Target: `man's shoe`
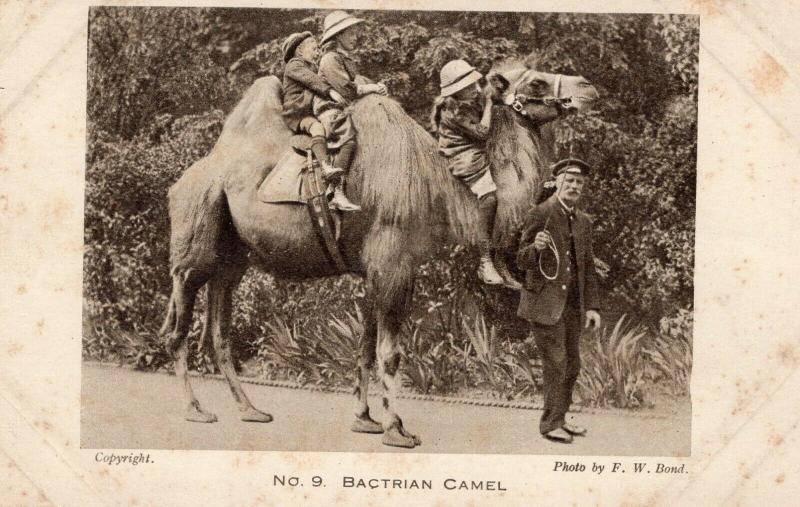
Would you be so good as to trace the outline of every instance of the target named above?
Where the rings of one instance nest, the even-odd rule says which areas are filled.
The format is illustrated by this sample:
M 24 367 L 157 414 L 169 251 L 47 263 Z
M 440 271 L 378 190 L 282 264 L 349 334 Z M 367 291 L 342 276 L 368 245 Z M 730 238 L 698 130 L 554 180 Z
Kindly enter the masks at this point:
M 562 424 L 563 431 L 564 430 L 571 435 L 576 436 L 585 436 L 587 432 L 587 429 L 583 427 L 567 423 Z
M 573 439 L 572 435 L 567 432 L 562 428 L 557 428 L 555 429 L 543 434 L 543 437 L 547 439 L 555 442 L 564 443 L 572 443 Z
M 361 211 L 361 207 L 351 202 L 344 193 L 343 186 L 343 182 L 340 180 L 334 189 L 334 195 L 329 204 L 331 208 L 343 211 Z
M 480 263 L 478 270 L 478 276 L 485 284 L 492 285 L 499 285 L 504 283 L 504 279 L 502 277 L 497 271 L 490 256 L 481 256 Z

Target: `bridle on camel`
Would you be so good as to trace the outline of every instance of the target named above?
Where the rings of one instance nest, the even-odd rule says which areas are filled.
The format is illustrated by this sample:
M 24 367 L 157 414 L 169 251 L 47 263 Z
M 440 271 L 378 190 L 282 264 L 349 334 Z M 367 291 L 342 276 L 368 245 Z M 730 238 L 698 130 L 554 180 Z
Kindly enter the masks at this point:
M 553 94 L 531 97 L 520 93 L 516 93 L 516 89 L 525 81 L 531 71 L 529 70 L 524 73 L 516 82 L 513 87 L 509 87 L 515 91 L 508 92 L 504 97 L 504 103 L 509 106 L 516 112 L 522 116 L 528 116 L 527 112 L 524 108 L 525 105 L 533 103 L 548 106 L 554 106 L 559 107 L 564 105 L 571 102 L 572 97 L 560 98 L 559 95 L 561 88 L 562 74 L 557 74 L 553 86 Z

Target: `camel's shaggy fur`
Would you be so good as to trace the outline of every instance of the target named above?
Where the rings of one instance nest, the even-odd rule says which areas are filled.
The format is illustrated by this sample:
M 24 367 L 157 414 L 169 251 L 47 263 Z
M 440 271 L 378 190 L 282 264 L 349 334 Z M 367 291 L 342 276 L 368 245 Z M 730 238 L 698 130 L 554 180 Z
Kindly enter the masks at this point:
M 535 128 L 521 125 L 516 113 L 508 107 L 494 106 L 493 119 L 487 145 L 487 153 L 491 162 L 492 175 L 498 189 L 497 194 L 498 205 L 493 240 L 496 245 L 505 246 L 512 244 L 520 227 L 520 223 L 526 213 L 535 202 L 534 197 L 539 190 L 547 165 L 544 156 L 539 135 L 531 135 L 528 129 Z

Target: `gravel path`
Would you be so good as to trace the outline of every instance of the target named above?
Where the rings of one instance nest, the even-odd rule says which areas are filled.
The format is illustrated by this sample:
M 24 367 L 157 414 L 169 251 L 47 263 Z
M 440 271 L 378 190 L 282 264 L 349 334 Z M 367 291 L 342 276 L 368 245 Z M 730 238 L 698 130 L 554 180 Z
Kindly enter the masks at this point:
M 668 417 L 632 417 L 622 413 L 604 412 L 574 414 L 574 421 L 589 428 L 589 435 L 567 446 L 543 440 L 536 429 L 540 411 L 449 404 L 429 401 L 399 400 L 399 411 L 406 427 L 422 439 L 422 445 L 411 451 L 383 446 L 379 435 L 356 434 L 349 431 L 353 407 L 352 396 L 245 384 L 245 390 L 256 407 L 272 414 L 276 419 L 269 424 L 245 423 L 240 420 L 226 382 L 197 378 L 192 379 L 194 390 L 204 408 L 217 414 L 219 421 L 212 424 L 191 423 L 183 419 L 182 391 L 177 378 L 163 373 L 146 373 L 85 363 L 82 372 L 81 445 L 85 448 L 259 450 L 306 451 L 538 454 L 686 456 L 690 453 L 690 413 L 688 402 Z M 374 418 L 381 416 L 379 398 L 370 398 Z

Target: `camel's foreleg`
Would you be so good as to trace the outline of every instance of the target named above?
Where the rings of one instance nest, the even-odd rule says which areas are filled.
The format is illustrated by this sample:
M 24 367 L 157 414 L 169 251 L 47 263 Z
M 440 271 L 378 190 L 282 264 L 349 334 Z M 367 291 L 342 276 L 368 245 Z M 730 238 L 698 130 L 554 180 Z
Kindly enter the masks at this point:
M 358 358 L 355 370 L 356 382 L 354 393 L 356 400 L 355 414 L 356 418 L 351 428 L 353 432 L 368 433 L 382 433 L 383 429 L 380 423 L 374 421 L 370 415 L 368 403 L 368 393 L 370 378 L 370 372 L 375 363 L 377 338 L 377 328 L 376 317 L 371 299 L 367 297 L 365 305 L 365 320 L 363 336 L 360 337 Z
M 377 305 L 377 352 L 378 370 L 383 390 L 382 404 L 384 409 L 383 426 L 384 432 L 383 443 L 387 445 L 411 448 L 421 444 L 420 439 L 405 430 L 402 420 L 398 414 L 397 398 L 400 387 L 399 369 L 401 357 L 400 353 L 399 340 L 402 324 L 407 314 L 413 289 L 413 279 L 410 272 L 398 289 L 397 285 L 389 292 L 395 294 L 390 298 L 384 298 L 384 303 L 390 302 L 390 304 Z
M 209 281 L 208 288 L 207 324 L 210 330 L 217 364 L 228 383 L 234 399 L 238 405 L 241 420 L 251 422 L 269 422 L 273 419 L 271 415 L 257 410 L 252 404 L 246 395 L 237 376 L 232 358 L 229 327 L 232 313 L 232 292 L 241 279 L 244 268 L 238 269 L 233 272 L 229 271 L 221 273 Z

